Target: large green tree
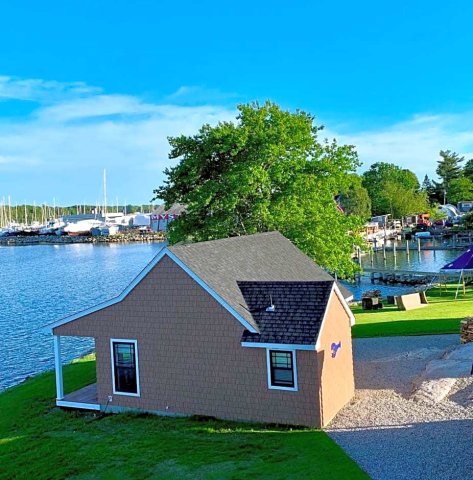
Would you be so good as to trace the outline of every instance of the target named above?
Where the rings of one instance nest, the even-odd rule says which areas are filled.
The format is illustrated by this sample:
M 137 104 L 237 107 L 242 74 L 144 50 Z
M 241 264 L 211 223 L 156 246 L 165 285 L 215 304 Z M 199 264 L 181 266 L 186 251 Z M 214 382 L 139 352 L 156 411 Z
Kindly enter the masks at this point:
M 389 163 L 379 162 L 372 165 L 368 170 L 363 173 L 363 179 L 362 184 L 368 191 L 372 205 L 372 210 L 374 215 L 390 214 L 397 218 L 410 214 L 418 213 L 428 210 L 427 194 L 420 190 L 420 186 L 416 175 L 411 171 Z
M 334 141 L 320 141 L 318 135 L 322 127 L 314 125 L 314 117 L 302 111 L 287 112 L 269 101 L 262 105 L 255 103 L 238 106 L 239 113 L 235 122 L 221 122 L 216 126 L 204 125 L 195 136 L 169 137 L 171 148 L 169 159 L 178 161 L 177 165 L 164 171 L 167 177 L 164 184 L 154 191 L 156 197 L 164 200 L 167 205 L 177 202 L 187 205 L 186 213 L 172 223 L 168 239 L 172 243 L 184 240 L 200 241 L 274 230 L 279 230 L 323 267 L 342 276 L 351 276 L 357 267 L 350 259 L 354 244 L 360 241 L 355 233 L 360 225 L 358 217 L 340 213 L 334 200 L 335 195 L 349 186 L 350 176 L 360 164 L 353 146 L 339 145 Z

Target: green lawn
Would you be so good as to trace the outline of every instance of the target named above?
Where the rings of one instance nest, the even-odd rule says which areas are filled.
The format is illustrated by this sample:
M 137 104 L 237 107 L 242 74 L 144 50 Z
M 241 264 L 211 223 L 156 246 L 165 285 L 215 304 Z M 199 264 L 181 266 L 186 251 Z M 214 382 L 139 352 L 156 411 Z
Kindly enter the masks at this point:
M 473 288 L 468 286 L 466 296 L 460 293 L 456 301 L 454 297 L 457 285 L 449 285 L 446 292 L 445 287 L 440 292 L 440 288 L 433 288 L 427 292 L 428 306 L 408 311 L 399 311 L 396 306 L 387 305 L 383 300 L 384 306 L 383 310 L 363 311 L 360 305 L 352 308 L 356 321 L 353 331 L 353 337 L 370 337 L 387 336 L 460 333 L 460 320 L 467 316 L 473 316 Z
M 256 424 L 228 422 L 205 419 L 166 418 L 149 415 L 120 414 L 97 417 L 91 413 L 82 413 L 75 411 L 63 411 L 54 407 L 54 377 L 51 372 L 29 380 L 23 384 L 0 394 L 0 479 L 7 479 L 136 479 L 156 478 L 161 479 L 309 479 L 352 480 L 369 478 L 324 432 L 315 430 L 279 428 Z M 95 363 L 91 358 L 65 367 L 65 390 L 72 391 L 95 381 Z

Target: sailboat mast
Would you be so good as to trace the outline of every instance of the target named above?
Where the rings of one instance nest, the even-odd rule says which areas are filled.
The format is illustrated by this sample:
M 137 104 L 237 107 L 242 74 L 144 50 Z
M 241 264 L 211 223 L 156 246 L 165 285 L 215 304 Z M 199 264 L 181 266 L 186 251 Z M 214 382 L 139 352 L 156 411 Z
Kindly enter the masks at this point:
M 103 176 L 103 182 L 104 200 L 104 219 L 106 222 L 106 214 L 107 204 L 106 185 L 106 169 L 104 169 Z

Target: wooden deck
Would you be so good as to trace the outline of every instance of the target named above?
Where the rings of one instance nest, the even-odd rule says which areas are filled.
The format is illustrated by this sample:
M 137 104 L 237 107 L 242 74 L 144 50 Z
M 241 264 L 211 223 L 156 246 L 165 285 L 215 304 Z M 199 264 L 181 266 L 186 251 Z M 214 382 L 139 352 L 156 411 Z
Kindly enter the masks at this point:
M 100 406 L 98 402 L 97 389 L 97 384 L 91 384 L 81 389 L 71 393 L 64 396 L 64 398 L 56 402 L 58 406 L 70 408 L 77 408 L 93 410 L 100 410 Z

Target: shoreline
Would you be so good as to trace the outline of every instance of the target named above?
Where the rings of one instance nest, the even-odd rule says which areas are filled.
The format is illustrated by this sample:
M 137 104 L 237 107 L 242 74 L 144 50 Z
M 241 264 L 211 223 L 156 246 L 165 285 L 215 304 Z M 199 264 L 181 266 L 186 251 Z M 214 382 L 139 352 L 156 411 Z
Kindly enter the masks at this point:
M 21 385 L 30 380 L 49 373 L 55 374 L 55 370 L 54 367 L 52 368 L 38 371 L 34 373 L 27 375 L 19 381 L 5 387 L 0 387 L 0 395 L 5 393 L 12 389 Z M 91 357 L 91 360 L 95 360 L 95 348 L 89 348 L 86 352 L 76 357 L 72 358 L 72 360 L 63 363 L 63 367 L 83 361 L 88 361 L 86 357 Z
M 67 244 L 90 243 L 94 244 L 99 243 L 140 243 L 161 242 L 165 241 L 165 234 L 162 232 L 147 232 L 144 234 L 137 232 L 127 232 L 118 234 L 111 236 L 69 236 L 65 235 L 61 236 L 53 235 L 23 236 L 18 236 L 0 237 L 0 246 L 17 246 L 40 245 L 62 245 Z

